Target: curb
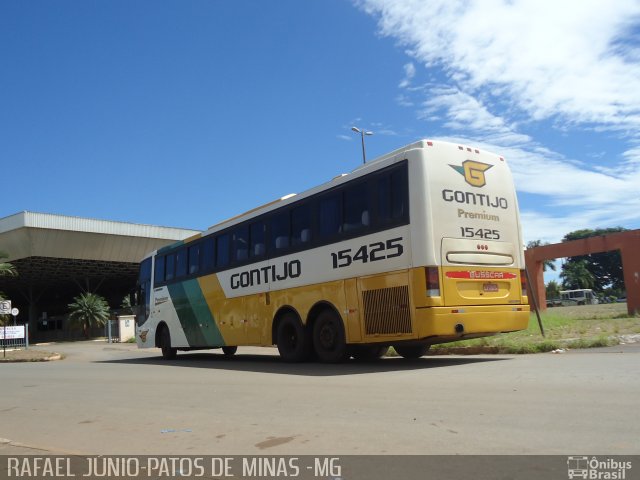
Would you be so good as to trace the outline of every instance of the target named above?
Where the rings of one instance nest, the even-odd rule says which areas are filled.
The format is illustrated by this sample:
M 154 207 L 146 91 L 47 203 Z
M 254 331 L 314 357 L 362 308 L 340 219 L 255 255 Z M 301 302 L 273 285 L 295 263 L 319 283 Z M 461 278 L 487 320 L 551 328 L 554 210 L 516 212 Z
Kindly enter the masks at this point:
M 14 359 L 0 358 L 0 363 L 20 363 L 41 362 L 45 362 L 61 360 L 64 356 L 55 352 L 53 355 L 46 356 L 38 358 L 18 358 Z

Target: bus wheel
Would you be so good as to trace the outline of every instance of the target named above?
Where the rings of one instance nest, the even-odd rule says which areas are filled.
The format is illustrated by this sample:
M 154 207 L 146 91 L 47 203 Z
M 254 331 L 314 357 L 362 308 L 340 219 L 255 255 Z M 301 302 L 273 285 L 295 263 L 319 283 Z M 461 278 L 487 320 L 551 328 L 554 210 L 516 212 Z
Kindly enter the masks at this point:
M 171 346 L 171 340 L 170 333 L 168 327 L 163 326 L 160 336 L 160 343 L 163 359 L 168 360 L 175 359 L 177 354 L 177 349 L 172 347 Z
M 370 361 L 378 359 L 382 357 L 387 354 L 389 348 L 388 346 L 370 345 L 353 345 L 351 348 L 351 355 L 355 359 L 359 361 Z
M 309 357 L 309 345 L 308 336 L 304 327 L 295 314 L 288 313 L 283 316 L 278 324 L 276 335 L 276 341 L 279 353 L 285 362 L 301 362 L 305 360 Z
M 338 363 L 346 360 L 348 356 L 348 352 L 343 324 L 339 316 L 333 310 L 325 309 L 318 316 L 314 324 L 313 333 L 313 343 L 315 351 L 318 357 L 322 362 L 331 363 Z
M 230 357 L 228 356 L 233 356 L 237 351 L 238 346 L 224 346 L 223 345 L 222 350 L 225 356 Z
M 423 356 L 427 353 L 430 348 L 430 345 L 404 345 L 400 346 L 394 346 L 394 348 L 399 355 L 406 359 L 417 359 Z

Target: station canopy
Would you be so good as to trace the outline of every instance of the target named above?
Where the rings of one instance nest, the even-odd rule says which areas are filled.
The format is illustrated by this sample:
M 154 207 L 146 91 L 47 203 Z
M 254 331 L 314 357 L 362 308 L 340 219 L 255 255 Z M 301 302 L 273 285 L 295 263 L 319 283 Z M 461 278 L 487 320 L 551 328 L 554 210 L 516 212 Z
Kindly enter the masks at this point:
M 117 308 L 126 294 L 134 288 L 139 264 L 142 258 L 151 251 L 199 233 L 194 230 L 29 212 L 25 211 L 0 219 L 0 250 L 9 256 L 1 261 L 13 264 L 18 272 L 18 276 L 0 276 L 0 291 L 25 313 L 21 321 L 33 321 L 44 312 L 53 315 L 66 313 L 68 306 L 73 297 L 84 291 L 95 292 L 105 297 L 112 308 Z

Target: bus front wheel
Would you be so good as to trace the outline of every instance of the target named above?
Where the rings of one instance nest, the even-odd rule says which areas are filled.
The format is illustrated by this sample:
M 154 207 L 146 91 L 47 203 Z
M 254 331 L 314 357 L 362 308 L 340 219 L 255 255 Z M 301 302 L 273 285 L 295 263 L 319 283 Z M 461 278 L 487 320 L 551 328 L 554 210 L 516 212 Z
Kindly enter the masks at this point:
M 285 362 L 301 362 L 305 360 L 309 357 L 310 349 L 307 333 L 301 323 L 293 313 L 288 313 L 283 316 L 278 324 L 276 334 L 276 342 L 279 353 Z
M 346 360 L 348 356 L 348 352 L 344 328 L 340 317 L 332 310 L 326 309 L 319 314 L 314 324 L 313 331 L 313 343 L 315 351 L 320 361 L 327 363 L 338 363 Z
M 178 349 L 171 347 L 171 340 L 170 333 L 168 327 L 164 326 L 162 329 L 160 336 L 160 345 L 162 353 L 163 359 L 168 360 L 175 359 L 177 354 L 177 350 Z
M 223 346 L 222 349 L 224 355 L 228 357 L 231 356 L 233 356 L 237 351 L 238 346 Z
M 427 353 L 430 348 L 430 345 L 403 345 L 399 346 L 394 346 L 395 351 L 401 356 L 406 359 L 417 359 L 423 356 Z

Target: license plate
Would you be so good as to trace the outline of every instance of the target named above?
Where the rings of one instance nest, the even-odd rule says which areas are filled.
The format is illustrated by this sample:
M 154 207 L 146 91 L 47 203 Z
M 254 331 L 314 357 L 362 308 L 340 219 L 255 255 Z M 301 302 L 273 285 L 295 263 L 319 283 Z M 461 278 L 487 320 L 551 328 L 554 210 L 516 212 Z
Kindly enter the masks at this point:
M 484 283 L 483 286 L 483 291 L 486 292 L 498 292 L 499 290 L 499 288 L 497 284 L 493 283 Z

